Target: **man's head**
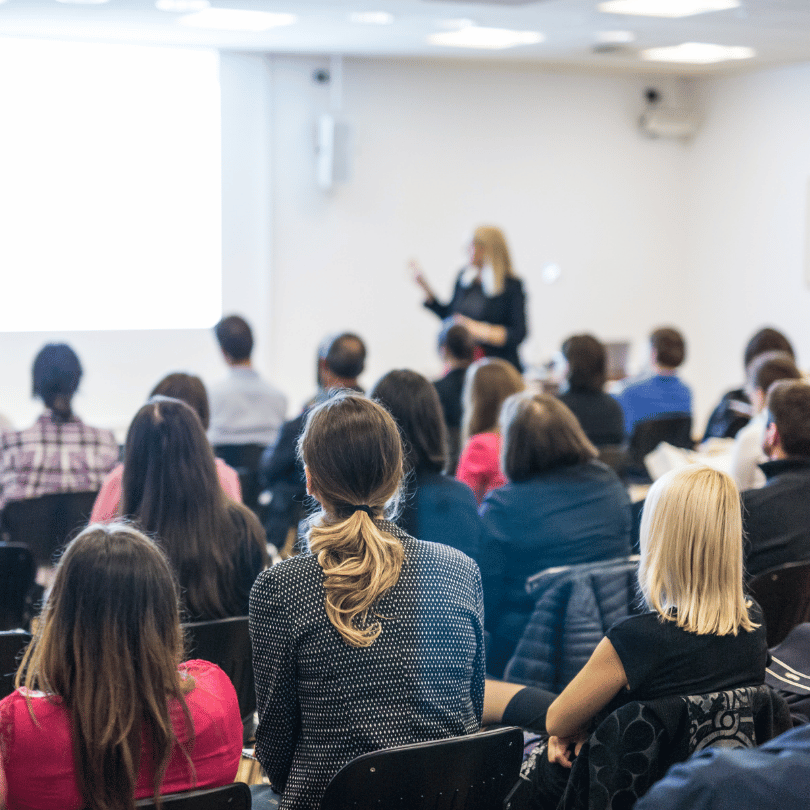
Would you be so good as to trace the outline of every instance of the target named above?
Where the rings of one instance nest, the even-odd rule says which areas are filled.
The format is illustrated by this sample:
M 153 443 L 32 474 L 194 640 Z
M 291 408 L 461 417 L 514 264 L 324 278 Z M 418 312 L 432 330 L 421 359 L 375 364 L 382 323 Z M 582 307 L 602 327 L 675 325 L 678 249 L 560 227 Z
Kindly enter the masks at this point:
M 319 380 L 322 387 L 326 389 L 337 387 L 357 387 L 357 379 L 364 369 L 366 354 L 366 346 L 360 337 L 352 333 L 343 333 L 325 343 L 322 348 L 319 357 Z
M 747 371 L 753 360 L 765 353 L 778 351 L 789 354 L 795 360 L 795 353 L 789 341 L 782 333 L 775 329 L 770 327 L 765 327 L 752 336 L 747 345 L 744 354 L 744 363 Z
M 769 390 L 767 400 L 769 419 L 763 443 L 763 451 L 772 459 L 781 459 L 795 457 L 810 457 L 810 385 L 800 380 L 782 380 L 773 384 Z
M 761 353 L 749 366 L 747 386 L 747 391 L 757 414 L 764 409 L 768 391 L 773 384 L 780 380 L 796 380 L 801 379 L 801 375 L 791 355 L 780 351 Z
M 237 315 L 232 315 L 223 318 L 214 328 L 215 334 L 226 361 L 231 365 L 240 365 L 249 364 L 253 346 L 253 336 L 249 325 L 243 318 Z
M 439 336 L 438 345 L 441 356 L 447 362 L 454 366 L 465 367 L 472 363 L 474 356 L 475 345 L 470 333 L 463 325 L 456 324 L 443 329 Z
M 684 338 L 678 330 L 670 327 L 663 327 L 655 330 L 650 337 L 650 342 L 653 362 L 660 370 L 671 371 L 683 364 L 686 355 Z

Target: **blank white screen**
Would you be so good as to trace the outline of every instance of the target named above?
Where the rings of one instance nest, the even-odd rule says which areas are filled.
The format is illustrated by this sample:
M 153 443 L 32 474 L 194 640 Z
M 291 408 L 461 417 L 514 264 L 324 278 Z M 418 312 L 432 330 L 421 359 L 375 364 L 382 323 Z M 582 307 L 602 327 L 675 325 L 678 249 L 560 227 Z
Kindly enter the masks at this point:
M 217 52 L 0 38 L 0 266 L 3 306 L 0 331 L 41 331 L 206 328 L 221 316 L 221 183 L 219 63 Z

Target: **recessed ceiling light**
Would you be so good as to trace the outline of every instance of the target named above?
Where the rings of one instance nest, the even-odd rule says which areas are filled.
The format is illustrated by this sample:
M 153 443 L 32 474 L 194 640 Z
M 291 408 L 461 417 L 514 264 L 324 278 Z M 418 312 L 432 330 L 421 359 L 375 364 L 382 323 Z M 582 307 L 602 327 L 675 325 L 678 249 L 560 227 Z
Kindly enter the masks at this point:
M 740 0 L 610 0 L 599 3 L 597 7 L 599 11 L 608 13 L 632 15 L 676 18 L 711 12 L 736 8 L 740 6 Z
M 209 8 L 210 4 L 210 0 L 156 0 L 155 6 L 158 10 L 177 13 L 186 13 L 200 11 Z
M 66 4 L 87 5 L 99 5 L 108 2 L 108 0 L 57 0 L 58 2 Z
M 201 11 L 179 18 L 178 22 L 183 25 L 191 27 L 224 30 L 262 32 L 276 27 L 289 25 L 297 21 L 297 16 L 287 13 L 276 13 L 236 9 L 208 8 Z
M 753 58 L 756 54 L 753 48 L 741 46 L 724 46 L 716 44 L 688 42 L 675 46 L 648 49 L 641 52 L 641 58 L 648 61 L 657 61 L 700 64 L 708 64 L 725 61 Z
M 614 30 L 612 31 L 601 31 L 596 33 L 596 41 L 600 43 L 609 44 L 626 44 L 635 41 L 636 36 L 632 31 L 622 30 Z
M 436 23 L 437 27 L 448 30 L 456 30 L 470 27 L 475 25 L 475 21 L 469 18 L 450 18 L 441 20 Z
M 369 12 L 354 12 L 349 15 L 350 21 L 357 24 L 378 25 L 388 25 L 394 22 L 394 15 L 384 11 L 371 11 Z
M 457 31 L 430 35 L 426 38 L 431 44 L 438 45 L 479 49 L 504 49 L 522 45 L 534 44 L 544 41 L 545 37 L 542 33 L 534 31 L 520 31 L 497 28 L 491 28 L 471 26 Z

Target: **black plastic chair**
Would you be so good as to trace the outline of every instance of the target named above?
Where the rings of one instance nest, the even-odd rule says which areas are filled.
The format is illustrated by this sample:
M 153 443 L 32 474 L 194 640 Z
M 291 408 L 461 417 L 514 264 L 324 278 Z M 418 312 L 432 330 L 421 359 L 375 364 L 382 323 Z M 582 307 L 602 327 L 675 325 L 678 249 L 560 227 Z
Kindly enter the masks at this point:
M 0 548 L 0 630 L 13 630 L 27 627 L 29 619 L 29 609 L 28 598 L 32 591 L 35 579 L 35 563 L 31 551 L 26 545 L 18 543 L 1 543 Z
M 14 692 L 14 679 L 22 654 L 30 641 L 32 635 L 22 630 L 0 632 L 0 700 Z
M 69 542 L 88 522 L 98 492 L 67 492 L 46 495 L 36 498 L 10 502 L 2 509 L 2 530 L 11 542 L 26 544 L 31 550 L 37 565 L 51 565 L 57 552 Z
M 803 561 L 789 563 L 763 572 L 752 579 L 748 586 L 751 594 L 762 608 L 766 626 L 768 647 L 772 647 L 783 641 L 791 630 L 798 625 L 810 621 L 810 562 Z
M 645 456 L 654 450 L 662 442 L 666 442 L 676 447 L 690 449 L 695 446 L 691 436 L 692 424 L 692 417 L 688 414 L 680 414 L 666 417 L 649 419 L 636 423 L 629 439 L 628 453 L 629 459 L 628 476 L 634 479 L 639 478 L 649 480 L 644 461 Z
M 235 782 L 221 787 L 162 795 L 161 800 L 162 807 L 168 810 L 251 810 L 251 795 L 249 787 L 245 784 L 240 782 Z M 155 808 L 154 799 L 143 799 L 136 802 L 136 808 Z
M 236 690 L 243 724 L 251 722 L 256 708 L 256 701 L 252 660 L 252 653 L 247 616 L 190 623 L 184 625 L 188 641 L 188 659 L 201 659 L 216 664 L 221 667 L 231 680 Z
M 213 447 L 215 455 L 234 468 L 239 476 L 243 503 L 260 517 L 259 497 L 261 490 L 259 471 L 261 457 L 266 445 L 256 444 L 220 444 Z
M 406 808 L 416 810 L 497 810 L 518 778 L 523 750 L 523 732 L 517 728 L 505 728 L 451 739 L 426 742 L 373 752 L 356 758 L 341 769 L 330 782 L 321 801 L 320 810 L 362 810 L 366 808 Z

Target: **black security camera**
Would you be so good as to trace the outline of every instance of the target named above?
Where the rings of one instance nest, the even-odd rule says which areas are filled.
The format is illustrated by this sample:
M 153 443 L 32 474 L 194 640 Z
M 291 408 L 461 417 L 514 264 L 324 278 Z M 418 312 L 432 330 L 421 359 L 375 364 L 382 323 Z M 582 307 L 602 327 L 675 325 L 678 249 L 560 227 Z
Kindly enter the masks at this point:
M 330 74 L 329 70 L 325 69 L 316 69 L 312 75 L 313 81 L 320 84 L 324 84 L 329 83 L 330 79 Z

